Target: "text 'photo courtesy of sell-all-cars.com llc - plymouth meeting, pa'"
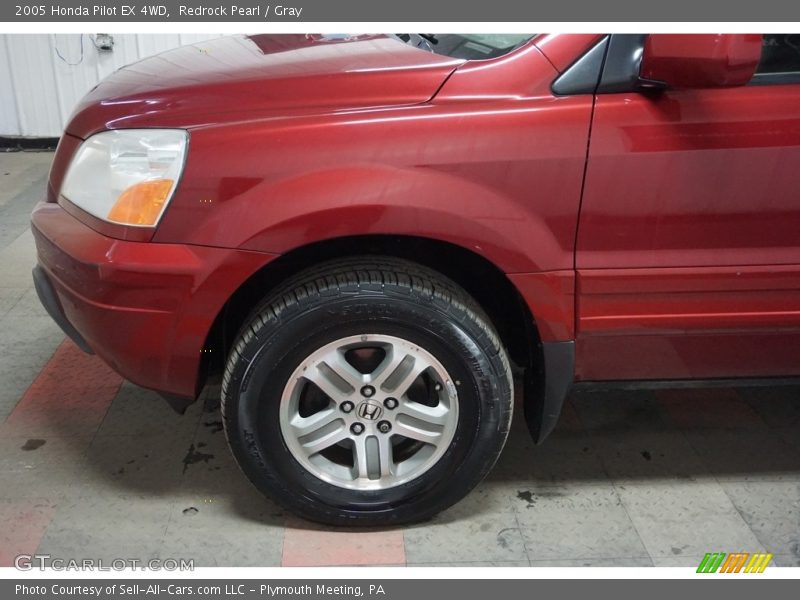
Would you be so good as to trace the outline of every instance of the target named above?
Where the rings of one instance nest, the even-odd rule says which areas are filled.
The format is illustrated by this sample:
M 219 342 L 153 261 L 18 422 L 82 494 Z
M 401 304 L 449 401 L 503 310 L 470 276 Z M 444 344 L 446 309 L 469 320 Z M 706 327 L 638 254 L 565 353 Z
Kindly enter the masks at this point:
M 399 34 L 345 37 L 290 35 L 232 36 L 170 51 L 119 70 L 96 86 L 75 109 L 55 154 L 46 196 L 31 216 L 39 259 L 33 275 L 41 301 L 71 339 L 136 384 L 159 391 L 179 412 L 195 399 L 209 377 L 221 376 L 224 426 L 233 454 L 252 483 L 283 506 L 320 523 L 355 525 L 404 523 L 428 518 L 462 498 L 492 469 L 510 429 L 516 372 L 522 415 L 538 443 L 554 428 L 565 396 L 577 386 L 800 376 L 800 208 L 797 195 L 800 158 L 800 59 L 798 35 L 564 35 L 455 35 Z

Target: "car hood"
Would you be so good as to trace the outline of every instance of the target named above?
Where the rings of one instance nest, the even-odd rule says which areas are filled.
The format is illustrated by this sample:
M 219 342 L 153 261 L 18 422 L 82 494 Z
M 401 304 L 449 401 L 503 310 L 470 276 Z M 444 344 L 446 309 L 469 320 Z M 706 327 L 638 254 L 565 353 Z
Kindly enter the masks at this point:
M 423 51 L 388 36 L 361 36 L 350 38 L 302 35 L 257 35 L 227 37 L 174 49 L 134 63 L 115 72 L 92 89 L 77 106 L 66 129 L 68 133 L 83 138 L 103 129 L 142 127 L 190 127 L 232 121 L 241 121 L 280 115 L 420 103 L 430 99 L 446 79 L 463 61 Z

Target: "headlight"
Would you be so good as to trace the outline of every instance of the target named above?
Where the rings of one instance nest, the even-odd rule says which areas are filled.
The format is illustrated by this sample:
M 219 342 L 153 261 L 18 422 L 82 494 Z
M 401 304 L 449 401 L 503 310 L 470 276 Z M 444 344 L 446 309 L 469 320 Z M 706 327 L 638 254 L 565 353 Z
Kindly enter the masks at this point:
M 63 184 L 61 194 L 71 202 L 99 219 L 130 226 L 153 227 L 158 223 L 175 189 L 183 168 L 188 138 L 187 131 L 166 129 L 128 129 L 101 132 L 84 141 L 72 160 Z

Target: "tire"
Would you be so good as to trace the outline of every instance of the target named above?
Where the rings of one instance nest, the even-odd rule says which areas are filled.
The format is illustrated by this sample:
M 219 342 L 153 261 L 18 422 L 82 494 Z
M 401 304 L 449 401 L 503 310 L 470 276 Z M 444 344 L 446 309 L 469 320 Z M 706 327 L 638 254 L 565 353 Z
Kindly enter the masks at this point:
M 365 257 L 331 261 L 297 275 L 269 296 L 253 312 L 240 331 L 226 364 L 222 387 L 222 414 L 227 439 L 242 471 L 258 489 L 285 508 L 308 519 L 336 526 L 381 526 L 425 520 L 460 500 L 486 476 L 499 456 L 507 436 L 512 415 L 513 384 L 508 357 L 486 315 L 466 292 L 441 274 L 408 261 L 384 257 Z

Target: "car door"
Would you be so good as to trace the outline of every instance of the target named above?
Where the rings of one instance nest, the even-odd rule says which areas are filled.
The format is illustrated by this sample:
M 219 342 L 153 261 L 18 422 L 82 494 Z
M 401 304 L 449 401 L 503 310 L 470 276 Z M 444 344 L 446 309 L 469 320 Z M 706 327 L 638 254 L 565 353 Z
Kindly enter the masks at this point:
M 576 250 L 577 288 L 577 379 L 665 379 L 800 376 L 800 35 L 769 35 L 764 37 L 761 62 L 751 83 L 742 87 L 598 93 L 596 97 Z

